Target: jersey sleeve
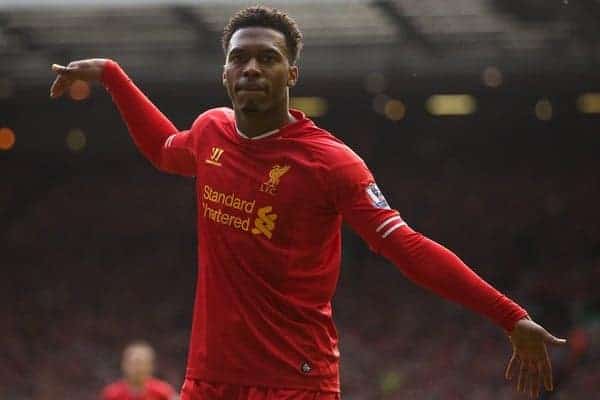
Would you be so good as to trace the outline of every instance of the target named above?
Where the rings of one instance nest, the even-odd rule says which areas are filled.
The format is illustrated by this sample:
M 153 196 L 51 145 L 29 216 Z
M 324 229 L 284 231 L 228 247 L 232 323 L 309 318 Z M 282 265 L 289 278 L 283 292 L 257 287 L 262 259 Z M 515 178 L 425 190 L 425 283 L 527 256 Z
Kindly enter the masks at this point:
M 498 326 L 508 331 L 512 330 L 517 321 L 527 316 L 527 311 L 484 280 L 451 251 L 440 244 L 426 237 L 407 226 L 403 226 L 389 236 L 380 248 L 380 253 L 395 264 L 410 280 L 448 300 L 462 305 L 468 309 L 486 317 Z
M 166 172 L 189 176 L 194 176 L 196 172 L 196 166 L 195 141 L 197 134 L 193 128 L 185 131 L 179 131 L 173 124 L 144 94 L 132 81 L 115 61 L 109 60 L 105 66 L 101 79 L 104 86 L 110 94 L 128 128 L 134 142 L 143 155 L 158 169 Z
M 331 153 L 334 157 L 328 177 L 328 186 L 331 190 L 335 209 L 342 215 L 345 222 L 366 241 L 369 246 L 374 252 L 378 253 L 382 243 L 393 232 L 406 224 L 402 219 L 398 211 L 391 208 L 387 202 L 383 194 L 379 189 L 372 174 L 362 159 L 349 148 L 342 148 L 341 151 Z
M 335 167 L 330 173 L 330 187 L 334 187 L 333 196 L 336 207 L 350 227 L 362 237 L 373 251 L 382 255 L 394 263 L 402 273 L 412 281 L 446 299 L 457 303 L 488 318 L 496 324 L 508 331 L 512 330 L 516 322 L 526 316 L 527 312 L 517 304 L 494 288 L 480 277 L 452 252 L 441 245 L 412 230 L 403 220 L 396 210 L 391 209 L 364 162 L 355 154 L 348 150 L 334 162 Z

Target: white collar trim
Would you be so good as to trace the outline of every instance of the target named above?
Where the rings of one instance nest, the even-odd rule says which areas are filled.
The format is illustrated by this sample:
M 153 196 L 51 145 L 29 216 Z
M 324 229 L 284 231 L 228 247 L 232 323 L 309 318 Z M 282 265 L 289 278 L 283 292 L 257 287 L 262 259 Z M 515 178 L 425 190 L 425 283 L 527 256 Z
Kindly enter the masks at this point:
M 276 129 L 251 138 L 246 135 L 238 129 L 237 124 L 236 126 L 236 130 L 239 136 L 251 140 L 255 140 L 264 138 L 272 135 L 280 131 L 278 130 L 280 129 Z

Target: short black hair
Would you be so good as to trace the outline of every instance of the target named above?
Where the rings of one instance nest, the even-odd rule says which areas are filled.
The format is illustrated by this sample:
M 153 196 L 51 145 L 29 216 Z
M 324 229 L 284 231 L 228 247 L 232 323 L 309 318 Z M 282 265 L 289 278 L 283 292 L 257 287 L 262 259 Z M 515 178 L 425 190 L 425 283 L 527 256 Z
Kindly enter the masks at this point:
M 226 55 L 232 35 L 238 30 L 247 27 L 261 27 L 270 28 L 280 32 L 285 36 L 288 53 L 288 57 L 290 64 L 294 64 L 298 61 L 301 50 L 303 46 L 303 36 L 295 20 L 283 11 L 277 9 L 264 6 L 253 6 L 237 11 L 230 19 L 223 32 L 222 39 L 222 43 L 223 49 Z

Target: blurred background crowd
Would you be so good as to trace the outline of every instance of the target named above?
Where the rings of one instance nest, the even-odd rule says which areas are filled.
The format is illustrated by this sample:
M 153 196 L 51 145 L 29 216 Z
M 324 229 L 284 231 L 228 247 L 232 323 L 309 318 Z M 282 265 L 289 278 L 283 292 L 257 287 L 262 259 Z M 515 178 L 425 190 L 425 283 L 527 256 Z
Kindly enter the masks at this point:
M 356 150 L 368 163 L 388 201 L 414 229 L 449 247 L 489 282 L 528 309 L 533 317 L 558 336 L 569 338 L 568 346 L 551 350 L 556 390 L 545 399 L 591 399 L 600 387 L 600 247 L 600 68 L 600 6 L 596 1 L 524 2 L 516 9 L 504 2 L 488 0 L 436 1 L 302 1 L 272 2 L 290 11 L 305 32 L 306 47 L 293 103 Z M 98 86 L 77 85 L 65 99 L 49 101 L 50 64 L 92 57 L 113 57 L 178 127 L 185 130 L 203 109 L 228 104 L 220 79 L 219 32 L 232 11 L 250 3 L 241 1 L 68 1 L 2 0 L 0 10 L 0 399 L 96 399 L 103 386 L 119 377 L 120 350 L 131 340 L 144 339 L 153 344 L 158 356 L 157 375 L 179 388 L 183 380 L 196 276 L 196 218 L 194 180 L 160 174 L 137 153 L 109 96 Z M 359 237 L 346 230 L 340 280 L 333 310 L 340 336 L 343 399 L 348 400 L 403 399 L 512 399 L 518 397 L 502 377 L 511 349 L 503 331 L 484 319 L 427 293 L 404 278 L 391 263 L 371 253 Z

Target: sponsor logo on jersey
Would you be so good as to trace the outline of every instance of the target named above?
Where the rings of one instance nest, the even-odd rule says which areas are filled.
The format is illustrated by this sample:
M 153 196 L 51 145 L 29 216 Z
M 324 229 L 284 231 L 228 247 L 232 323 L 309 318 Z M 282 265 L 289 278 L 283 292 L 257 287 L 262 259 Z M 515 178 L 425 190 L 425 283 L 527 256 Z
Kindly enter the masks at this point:
M 291 168 L 288 164 L 283 166 L 276 164 L 271 169 L 269 173 L 269 177 L 267 181 L 262 183 L 260 187 L 260 191 L 271 194 L 271 195 L 275 195 L 282 176 L 286 174 Z
M 224 205 L 227 207 L 233 208 L 244 211 L 249 214 L 252 214 L 255 206 L 255 200 L 250 201 L 239 198 L 235 193 L 228 193 L 220 192 L 214 189 L 209 185 L 204 185 L 203 192 L 203 198 L 206 200 Z
M 213 147 L 211 150 L 210 158 L 205 160 L 206 163 L 217 166 L 222 166 L 222 165 L 219 160 L 223 154 L 224 150 L 218 147 Z
M 210 221 L 243 231 L 250 232 L 254 235 L 264 235 L 266 238 L 271 239 L 275 228 L 275 222 L 278 216 L 273 211 L 272 206 L 265 206 L 257 209 L 255 215 L 256 200 L 249 200 L 241 198 L 235 193 L 220 192 L 209 185 L 203 185 L 201 209 L 201 215 Z M 251 221 L 254 217 L 254 225 L 251 227 Z
M 391 209 L 387 202 L 384 196 L 374 181 L 366 187 L 366 192 L 373 206 L 378 208 L 387 209 Z
M 271 239 L 273 231 L 275 227 L 275 222 L 277 218 L 277 214 L 271 213 L 273 207 L 269 206 L 258 208 L 257 214 L 252 231 L 253 234 L 258 235 L 263 234 L 269 239 Z

